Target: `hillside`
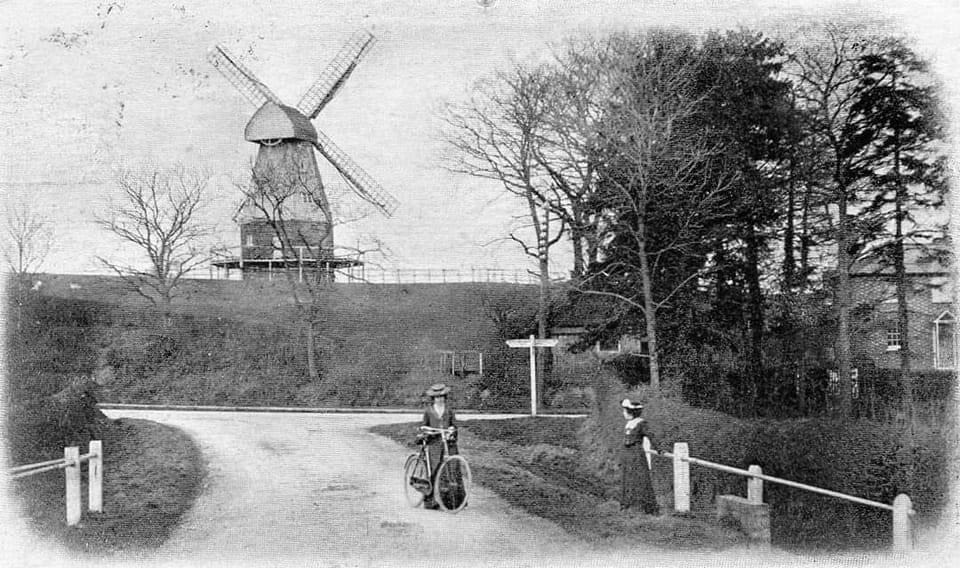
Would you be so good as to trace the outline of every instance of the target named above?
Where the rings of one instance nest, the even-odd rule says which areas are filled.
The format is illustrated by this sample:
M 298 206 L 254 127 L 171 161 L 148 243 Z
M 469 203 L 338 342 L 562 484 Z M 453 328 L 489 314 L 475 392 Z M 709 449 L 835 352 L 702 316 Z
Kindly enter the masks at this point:
M 459 404 L 477 404 L 477 393 L 487 387 L 494 394 L 486 403 L 501 407 L 521 402 L 525 392 L 526 354 L 505 348 L 504 339 L 532 330 L 536 307 L 537 287 L 526 285 L 491 283 L 414 284 L 331 284 L 318 318 L 316 347 L 321 366 L 321 381 L 311 381 L 307 372 L 303 325 L 299 323 L 287 281 L 190 280 L 182 285 L 168 317 L 164 317 L 142 298 L 123 288 L 119 279 L 101 276 L 45 275 L 37 293 L 51 299 L 96 301 L 110 307 L 107 314 L 90 323 L 89 335 L 96 342 L 95 376 L 103 387 L 100 400 L 114 402 L 155 402 L 185 404 L 388 405 L 417 404 L 423 387 L 439 379 L 458 383 Z M 476 350 L 484 353 L 484 377 L 454 378 L 439 371 L 439 350 Z

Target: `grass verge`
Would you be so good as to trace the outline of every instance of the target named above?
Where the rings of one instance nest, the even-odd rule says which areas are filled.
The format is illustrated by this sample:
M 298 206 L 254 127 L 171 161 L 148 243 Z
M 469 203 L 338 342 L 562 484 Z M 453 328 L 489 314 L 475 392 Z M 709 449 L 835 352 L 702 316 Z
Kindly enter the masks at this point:
M 104 452 L 104 513 L 86 512 L 86 467 L 83 472 L 82 496 L 84 512 L 79 526 L 69 528 L 65 522 L 63 475 L 50 472 L 17 480 L 14 490 L 22 504 L 22 513 L 37 533 L 60 542 L 71 550 L 93 554 L 158 546 L 164 542 L 198 495 L 206 470 L 200 450 L 189 436 L 175 428 L 149 421 L 133 419 L 117 419 L 105 424 L 102 433 Z
M 677 515 L 666 512 L 660 516 L 650 516 L 639 513 L 621 513 L 612 487 L 618 485 L 597 478 L 580 465 L 585 459 L 576 434 L 584 419 L 540 417 L 524 417 L 501 420 L 468 420 L 460 422 L 460 450 L 469 460 L 475 482 L 493 491 L 512 505 L 528 512 L 556 523 L 568 532 L 591 542 L 612 540 L 680 549 L 717 550 L 745 543 L 743 535 L 734 528 L 717 523 L 710 514 Z M 416 423 L 378 425 L 370 430 L 412 448 Z

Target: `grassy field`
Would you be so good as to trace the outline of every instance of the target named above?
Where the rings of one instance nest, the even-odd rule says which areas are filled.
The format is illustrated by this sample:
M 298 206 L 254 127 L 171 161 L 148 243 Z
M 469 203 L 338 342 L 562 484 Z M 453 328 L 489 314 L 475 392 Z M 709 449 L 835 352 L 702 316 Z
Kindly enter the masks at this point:
M 610 540 L 679 549 L 716 550 L 744 543 L 744 537 L 737 529 L 716 523 L 712 512 L 676 515 L 663 506 L 661 516 L 656 517 L 634 512 L 621 513 L 617 499 L 620 479 L 600 479 L 582 467 L 584 453 L 578 441 L 577 432 L 584 420 L 575 418 L 523 417 L 501 420 L 468 420 L 460 422 L 460 451 L 469 460 L 475 482 L 493 491 L 513 505 L 532 514 L 555 522 L 568 532 L 594 542 Z M 372 431 L 414 449 L 411 433 L 416 423 L 376 426 Z
M 71 305 L 101 304 L 104 309 L 89 321 L 84 332 L 93 373 L 101 385 L 100 400 L 112 402 L 312 406 L 379 406 L 419 404 L 422 390 L 437 380 L 457 381 L 461 405 L 478 405 L 477 395 L 486 388 L 494 394 L 484 402 L 494 408 L 509 409 L 520 396 L 506 387 L 525 387 L 525 353 L 505 346 L 503 338 L 523 335 L 534 322 L 536 288 L 526 285 L 487 283 L 418 284 L 331 284 L 321 299 L 315 329 L 318 338 L 314 346 L 320 377 L 312 378 L 308 375 L 304 326 L 291 299 L 289 285 L 283 281 L 184 281 L 168 314 L 161 314 L 137 295 L 123 289 L 116 277 L 47 275 L 37 296 L 44 302 Z M 439 369 L 441 351 L 475 350 L 484 353 L 484 377 L 455 378 Z
M 201 453 L 193 441 L 180 430 L 149 421 L 130 419 L 111 420 L 103 427 L 102 438 L 104 449 L 104 485 L 111 489 L 104 492 L 103 514 L 84 511 L 79 527 L 67 527 L 64 517 L 65 512 L 63 475 L 41 474 L 17 480 L 16 490 L 21 503 L 23 516 L 37 533 L 58 541 L 77 553 L 96 555 L 115 551 L 156 547 L 165 542 L 184 514 L 192 505 L 201 489 L 206 470 Z M 86 479 L 84 474 L 82 495 L 86 495 Z

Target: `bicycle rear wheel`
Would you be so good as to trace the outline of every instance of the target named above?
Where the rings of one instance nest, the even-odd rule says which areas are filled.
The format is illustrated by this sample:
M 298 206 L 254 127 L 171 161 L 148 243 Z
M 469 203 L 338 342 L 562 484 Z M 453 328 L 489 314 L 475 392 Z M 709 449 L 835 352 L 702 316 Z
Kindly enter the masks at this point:
M 438 469 L 435 479 L 434 490 L 434 498 L 436 503 L 445 511 L 453 513 L 459 512 L 467 505 L 472 477 L 468 462 L 464 457 L 456 455 L 445 458 Z
M 426 461 L 419 454 L 413 454 L 408 457 L 404 466 L 404 491 L 407 502 L 413 507 L 419 506 L 423 501 L 426 495 L 430 493 L 432 489 L 429 472 Z

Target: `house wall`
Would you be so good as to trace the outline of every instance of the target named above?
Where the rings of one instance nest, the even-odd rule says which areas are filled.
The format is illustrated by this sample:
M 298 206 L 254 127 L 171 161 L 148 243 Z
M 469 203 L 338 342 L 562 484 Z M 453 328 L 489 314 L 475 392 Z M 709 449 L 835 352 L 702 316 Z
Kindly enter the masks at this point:
M 895 286 L 892 279 L 874 276 L 858 276 L 851 279 L 853 290 L 853 314 L 851 320 L 851 342 L 852 354 L 855 362 L 869 360 L 879 368 L 898 368 L 900 364 L 899 351 L 888 348 L 888 330 L 895 329 L 898 318 L 895 297 Z M 909 307 L 909 346 L 912 352 L 912 367 L 916 370 L 935 369 L 934 347 L 935 321 L 945 310 L 951 310 L 952 287 L 944 274 L 910 276 L 907 292 L 907 300 Z

